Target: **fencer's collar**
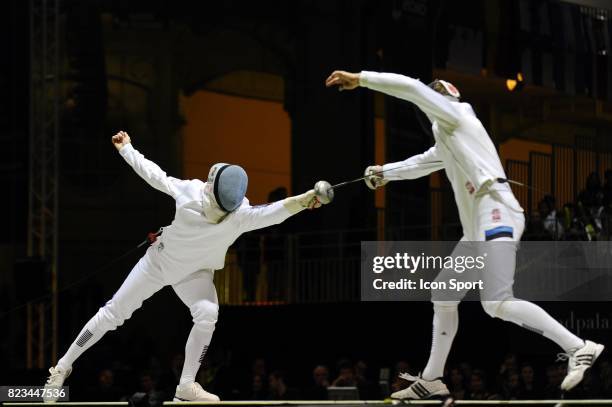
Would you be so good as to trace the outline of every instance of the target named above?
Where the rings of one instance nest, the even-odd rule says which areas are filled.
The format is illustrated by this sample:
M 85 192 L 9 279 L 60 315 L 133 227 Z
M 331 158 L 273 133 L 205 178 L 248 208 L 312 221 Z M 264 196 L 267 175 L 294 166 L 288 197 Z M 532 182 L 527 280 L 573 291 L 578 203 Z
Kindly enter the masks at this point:
M 212 191 L 209 191 L 210 187 L 210 183 L 206 183 L 202 189 L 202 214 L 205 218 L 207 222 L 217 224 L 224 220 L 228 213 L 222 210 L 217 204 L 214 198 Z

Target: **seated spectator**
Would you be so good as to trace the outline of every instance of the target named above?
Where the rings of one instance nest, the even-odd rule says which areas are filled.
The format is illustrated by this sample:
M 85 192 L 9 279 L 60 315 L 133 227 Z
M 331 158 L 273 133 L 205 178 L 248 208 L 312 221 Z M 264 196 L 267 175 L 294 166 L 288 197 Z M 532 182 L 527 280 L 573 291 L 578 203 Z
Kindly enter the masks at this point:
M 115 385 L 115 375 L 111 369 L 104 369 L 99 372 L 97 384 L 89 389 L 88 393 L 91 400 L 94 401 L 119 401 L 124 394 L 122 389 Z
M 149 372 L 145 372 L 140 375 L 140 387 L 139 391 L 133 394 L 130 398 L 129 403 L 137 407 L 161 407 L 165 398 L 164 393 L 156 389 L 156 382 Z
M 358 383 L 355 374 L 353 366 L 350 361 L 346 360 L 341 360 L 338 364 L 338 370 L 339 374 L 337 378 L 333 381 L 332 386 L 337 387 L 357 387 Z
M 363 400 L 368 400 L 379 399 L 381 396 L 381 391 L 378 384 L 368 379 L 368 367 L 365 361 L 360 360 L 355 363 L 354 368 L 355 376 L 359 392 L 360 398 Z
M 518 372 L 514 370 L 506 370 L 503 377 L 501 388 L 502 397 L 507 400 L 515 400 L 520 399 L 521 389 L 521 385 L 520 376 Z
M 577 201 L 580 217 L 585 229 L 587 240 L 596 240 L 598 235 L 602 228 L 602 217 L 604 206 L 604 194 L 598 172 L 593 172 L 587 177 L 586 186 L 584 190 L 580 192 Z
M 504 358 L 503 362 L 500 366 L 499 373 L 502 376 L 511 371 L 516 371 L 518 368 L 518 359 L 515 353 L 507 353 Z
M 475 368 L 472 372 L 469 384 L 469 400 L 492 400 L 497 398 L 497 395 L 493 395 L 487 390 L 485 374 L 484 371 Z
M 250 375 L 244 378 L 239 392 L 242 396 L 240 397 L 252 400 L 264 400 L 268 399 L 269 391 L 268 385 L 269 381 L 266 365 L 266 360 L 262 357 L 256 357 L 253 361 L 251 365 Z M 231 397 L 237 397 L 237 395 L 232 395 Z
M 587 208 L 589 208 L 596 205 L 598 200 L 598 195 L 601 195 L 603 199 L 603 192 L 600 179 L 598 172 L 594 171 L 587 177 L 585 189 L 580 192 L 578 196 L 578 202 L 583 203 L 581 204 Z
M 535 371 L 532 365 L 528 363 L 524 363 L 521 368 L 520 374 L 521 382 L 521 386 L 520 399 L 538 399 L 541 395 L 536 386 L 535 385 Z
M 564 377 L 560 366 L 555 364 L 556 365 L 549 365 L 546 369 L 546 384 L 543 392 L 543 396 L 548 399 L 559 399 L 562 394 L 560 387 L 562 381 Z
M 473 370 L 471 365 L 467 362 L 462 362 L 459 366 L 460 369 L 464 377 L 469 383 L 469 381 L 471 378 Z
M 574 204 L 570 203 L 566 203 L 563 207 L 563 224 L 564 232 L 563 240 L 571 241 L 586 240 L 585 226 L 581 220 L 582 216 L 578 212 L 577 208 Z
M 450 369 L 448 382 L 448 387 L 452 397 L 458 400 L 463 400 L 467 398 L 467 391 L 465 387 L 465 380 L 463 375 L 461 371 L 458 367 L 454 367 Z
M 278 370 L 274 370 L 269 376 L 268 387 L 269 391 L 268 396 L 269 394 L 268 400 L 293 400 L 298 399 L 296 389 L 291 389 L 287 386 L 284 373 Z
M 317 365 L 314 369 L 312 374 L 313 382 L 311 386 L 306 390 L 305 395 L 305 399 L 310 400 L 326 400 L 328 397 L 327 393 L 327 389 L 330 385 L 329 378 L 329 370 L 327 366 L 321 365 Z
M 267 389 L 265 383 L 264 377 L 260 375 L 255 374 L 252 379 L 252 384 L 250 389 L 250 393 L 247 397 L 247 399 L 252 400 L 265 400 L 267 397 Z
M 251 371 L 254 377 L 255 376 L 257 375 L 265 377 L 267 375 L 266 362 L 264 358 L 262 357 L 257 357 L 253 362 L 252 364 Z
M 559 218 L 556 208 L 555 199 L 552 195 L 547 195 L 538 203 L 538 208 L 541 232 L 547 236 L 545 237 L 554 240 L 561 240 L 563 236 L 564 232 L 563 224 Z

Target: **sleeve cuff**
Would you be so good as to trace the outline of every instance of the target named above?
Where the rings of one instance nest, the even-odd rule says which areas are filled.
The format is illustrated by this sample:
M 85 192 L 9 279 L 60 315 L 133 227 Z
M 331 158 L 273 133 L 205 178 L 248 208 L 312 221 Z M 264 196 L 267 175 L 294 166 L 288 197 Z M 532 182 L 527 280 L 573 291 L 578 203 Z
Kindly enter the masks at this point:
M 392 163 L 388 163 L 383 165 L 382 167 L 383 175 L 383 179 L 388 180 L 394 180 L 398 179 L 398 175 L 396 170 L 400 169 L 406 163 L 402 162 L 396 162 Z
M 367 87 L 368 86 L 369 78 L 370 77 L 372 73 L 368 71 L 361 71 L 359 77 L 359 85 L 363 87 Z
M 131 143 L 129 143 L 125 145 L 119 150 L 120 155 L 121 155 L 124 157 L 129 153 L 133 151 L 134 151 L 134 149 Z

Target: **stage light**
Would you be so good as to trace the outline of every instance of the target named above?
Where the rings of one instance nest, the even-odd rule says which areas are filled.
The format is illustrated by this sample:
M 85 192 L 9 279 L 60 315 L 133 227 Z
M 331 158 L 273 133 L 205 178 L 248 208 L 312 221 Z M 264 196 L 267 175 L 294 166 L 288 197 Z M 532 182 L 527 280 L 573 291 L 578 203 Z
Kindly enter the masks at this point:
M 506 86 L 509 91 L 514 91 L 515 87 L 516 89 L 517 81 L 513 79 L 507 79 L 506 82 Z
M 514 91 L 519 91 L 523 88 L 524 82 L 524 78 L 521 72 L 516 73 L 516 78 L 508 78 L 506 81 L 506 86 L 507 90 L 511 92 Z

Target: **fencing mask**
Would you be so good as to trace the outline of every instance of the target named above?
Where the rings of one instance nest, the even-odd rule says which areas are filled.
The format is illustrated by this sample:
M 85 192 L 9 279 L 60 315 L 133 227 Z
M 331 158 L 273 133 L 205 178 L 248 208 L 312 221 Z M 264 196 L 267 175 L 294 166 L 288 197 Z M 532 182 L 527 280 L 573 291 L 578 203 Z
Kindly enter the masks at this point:
M 248 177 L 244 169 L 240 166 L 223 163 L 217 163 L 212 166 L 209 172 L 207 181 L 209 185 L 209 191 L 217 204 L 224 212 L 231 212 L 240 207 L 245 196 L 248 184 Z
M 461 96 L 459 91 L 454 85 L 449 82 L 440 79 L 436 79 L 428 85 L 431 88 L 437 92 L 447 97 L 449 97 L 454 101 L 459 101 Z

